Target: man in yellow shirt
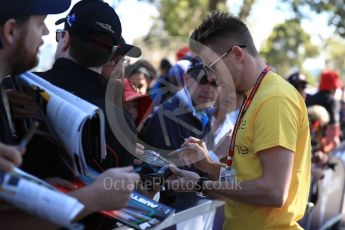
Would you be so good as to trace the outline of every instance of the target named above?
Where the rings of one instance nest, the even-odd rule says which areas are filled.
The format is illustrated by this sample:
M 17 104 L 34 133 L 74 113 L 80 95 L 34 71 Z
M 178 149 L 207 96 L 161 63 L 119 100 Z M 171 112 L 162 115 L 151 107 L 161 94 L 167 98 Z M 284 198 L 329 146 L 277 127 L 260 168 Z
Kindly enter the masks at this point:
M 212 162 L 207 156 L 207 150 L 204 143 L 191 137 L 182 145 L 188 149 L 180 157 L 208 174 L 208 179 L 200 177 L 194 173 L 182 170 L 172 166 L 171 170 L 179 177 L 172 182 L 185 183 L 193 182 L 196 191 L 226 198 L 224 229 L 301 229 L 297 222 L 304 216 L 309 191 L 311 154 L 309 128 L 307 112 L 303 99 L 293 87 L 278 75 L 272 72 L 260 58 L 254 45 L 250 32 L 244 23 L 226 13 L 215 12 L 205 19 L 199 27 L 191 35 L 190 45 L 193 51 L 202 59 L 210 81 L 215 80 L 227 91 L 235 91 L 246 96 L 242 106 L 229 148 L 229 156 L 226 165 Z M 188 190 L 181 187 L 177 190 Z

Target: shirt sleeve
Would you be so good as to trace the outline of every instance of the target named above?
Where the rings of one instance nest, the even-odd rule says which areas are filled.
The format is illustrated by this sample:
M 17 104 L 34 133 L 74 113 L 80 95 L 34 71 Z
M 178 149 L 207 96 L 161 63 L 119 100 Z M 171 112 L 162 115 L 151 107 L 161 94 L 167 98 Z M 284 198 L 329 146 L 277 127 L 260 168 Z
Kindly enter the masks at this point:
M 254 125 L 253 148 L 254 154 L 262 150 L 278 146 L 280 146 L 295 152 L 296 150 L 297 139 L 298 129 L 299 117 L 302 116 L 301 111 L 296 103 L 287 98 L 281 97 L 277 97 L 275 98 L 271 98 L 262 103 L 254 118 Z
M 340 118 L 340 113 L 339 115 L 340 107 L 340 101 L 338 101 L 333 98 L 329 101 L 329 102 L 330 122 L 328 123 L 333 124 L 339 124 Z

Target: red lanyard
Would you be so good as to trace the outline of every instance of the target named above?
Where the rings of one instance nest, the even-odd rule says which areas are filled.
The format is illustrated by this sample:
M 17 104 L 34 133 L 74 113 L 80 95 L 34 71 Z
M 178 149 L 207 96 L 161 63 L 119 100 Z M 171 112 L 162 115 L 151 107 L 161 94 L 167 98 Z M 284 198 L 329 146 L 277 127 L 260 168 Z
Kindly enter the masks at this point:
M 241 105 L 239 114 L 236 121 L 232 135 L 229 148 L 227 162 L 227 167 L 231 167 L 232 165 L 234 153 L 236 135 L 240 125 L 242 119 L 244 115 L 248 109 L 265 75 L 270 71 L 270 67 L 266 67 L 261 73 L 258 78 L 249 96 L 250 97 L 245 97 L 245 98 Z

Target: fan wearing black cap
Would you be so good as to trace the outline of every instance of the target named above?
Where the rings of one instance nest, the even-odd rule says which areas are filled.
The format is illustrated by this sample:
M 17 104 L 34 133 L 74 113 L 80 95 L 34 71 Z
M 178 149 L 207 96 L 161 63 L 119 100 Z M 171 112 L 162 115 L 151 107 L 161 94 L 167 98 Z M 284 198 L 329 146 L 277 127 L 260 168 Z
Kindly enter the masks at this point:
M 34 67 L 38 62 L 37 53 L 39 48 L 43 43 L 42 36 L 47 35 L 49 32 L 44 22 L 46 15 L 51 14 L 60 13 L 67 9 L 71 2 L 66 0 L 60 2 L 58 1 L 51 1 L 51 5 L 48 5 L 48 1 L 31 0 L 22 2 L 17 0 L 11 1 L 5 1 L 1 0 L 2 5 L 0 9 L 0 80 L 1 86 L 0 105 L 0 171 L 10 171 L 15 166 L 19 166 L 22 161 L 21 152 L 15 148 L 5 145 L 6 144 L 15 144 L 17 141 L 13 123 L 11 117 L 7 96 L 3 88 L 2 81 L 7 75 L 16 75 Z
M 121 35 L 120 41 L 114 54 L 108 62 L 104 64 L 103 68 L 102 69 L 102 75 L 107 79 L 111 78 L 110 77 L 112 73 L 115 76 L 119 76 L 123 77 L 124 75 L 124 69 L 125 65 L 124 65 L 127 60 L 125 56 L 136 58 L 140 57 L 142 52 L 141 52 L 140 48 L 137 47 L 126 43 L 123 37 Z
M 302 74 L 298 72 L 296 72 L 292 74 L 287 78 L 287 81 L 295 87 L 301 95 L 305 101 L 306 101 L 309 96 L 305 91 L 305 90 L 307 86 L 307 82 L 306 77 Z
M 105 103 L 107 80 L 101 75 L 103 66 L 112 58 L 125 55 L 138 56 L 142 53 L 139 48 L 126 44 L 121 35 L 122 30 L 120 21 L 115 11 L 107 3 L 97 0 L 83 0 L 75 4 L 67 16 L 57 21 L 56 24 L 64 24 L 64 30 L 57 30 L 56 36 L 58 44 L 55 56 L 56 60 L 52 68 L 44 73 L 36 73 L 53 84 L 75 94 L 80 97 L 101 108 L 105 112 Z M 126 146 L 119 142 L 111 129 L 106 119 L 106 138 L 108 154 L 105 160 L 94 165 L 94 159 L 88 159 L 88 162 L 100 171 L 112 167 L 116 167 L 132 165 L 134 158 L 131 152 L 136 152 L 136 135 L 128 134 L 128 141 Z M 119 107 L 113 108 L 122 115 L 123 113 Z
M 0 171 L 4 172 L 12 171 L 13 167 L 21 165 L 23 152 L 16 146 L 9 146 L 18 143 L 16 136 L 16 131 L 14 127 L 10 109 L 9 108 L 7 96 L 3 87 L 3 80 L 8 76 L 19 74 L 32 68 L 38 63 L 37 53 L 39 48 L 43 43 L 42 36 L 47 35 L 49 32 L 44 22 L 47 14 L 52 14 L 61 13 L 69 8 L 70 0 L 27 0 L 23 1 L 17 0 L 13 0 L 9 1 L 1 0 L 0 15 L 0 85 L 1 89 L 0 100 Z M 0 209 L 0 221 L 2 229 L 18 229 L 27 228 L 28 224 L 33 227 L 39 225 L 42 227 L 49 227 L 50 224 L 35 218 L 16 209 L 4 210 Z
M 19 74 L 32 68 L 38 63 L 37 55 L 39 47 L 43 44 L 42 36 L 47 35 L 49 32 L 44 22 L 46 15 L 60 13 L 68 9 L 71 3 L 71 0 L 15 0 L 7 1 L 1 0 L 2 6 L 0 9 L 0 38 L 1 42 L 0 53 L 0 78 L 1 82 L 6 76 Z M 111 178 L 113 181 L 125 179 L 131 187 L 139 178 L 138 174 L 130 173 L 131 168 L 109 169 L 97 177 L 94 183 L 81 189 L 74 190 L 69 194 L 82 202 L 85 206 L 84 210 L 78 215 L 78 219 L 96 211 L 122 208 L 126 205 L 132 190 L 127 185 L 123 189 L 115 190 L 107 190 L 103 187 L 105 178 Z M 5 143 L 0 145 L 0 171 L 8 171 L 21 164 L 21 152 L 15 147 L 11 147 L 4 144 L 14 144 L 19 142 L 16 139 L 16 131 L 13 123 L 12 116 L 6 94 L 3 89 L 1 83 L 0 107 L 0 142 Z M 57 227 L 15 209 L 5 210 L 5 212 L 0 205 L 0 221 L 2 229 L 10 229 L 39 228 L 44 229 L 55 228 Z M 41 161 L 41 165 L 47 163 Z M 46 152 L 47 156 L 51 152 Z M 29 156 L 28 152 L 25 156 Z

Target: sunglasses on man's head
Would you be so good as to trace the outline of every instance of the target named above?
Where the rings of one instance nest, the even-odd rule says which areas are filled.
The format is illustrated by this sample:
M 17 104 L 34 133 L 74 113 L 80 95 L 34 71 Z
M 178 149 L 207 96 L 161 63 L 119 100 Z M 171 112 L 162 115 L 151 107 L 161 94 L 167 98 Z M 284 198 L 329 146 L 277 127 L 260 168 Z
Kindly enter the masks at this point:
M 228 54 L 232 51 L 235 46 L 230 47 L 225 53 L 224 53 L 213 61 L 207 65 L 204 65 L 204 69 L 208 72 L 213 73 L 215 73 L 215 68 L 214 68 L 216 64 Z M 246 48 L 246 45 L 235 45 L 238 47 L 242 48 Z
M 188 73 L 192 78 L 198 82 L 198 84 L 203 85 L 209 84 L 213 87 L 218 87 L 216 81 L 209 81 L 208 79 L 206 70 L 202 67 L 197 67 L 199 68 L 191 69 L 188 72 Z
M 65 31 L 66 30 L 60 29 L 56 29 L 56 42 L 59 42 L 64 35 Z

